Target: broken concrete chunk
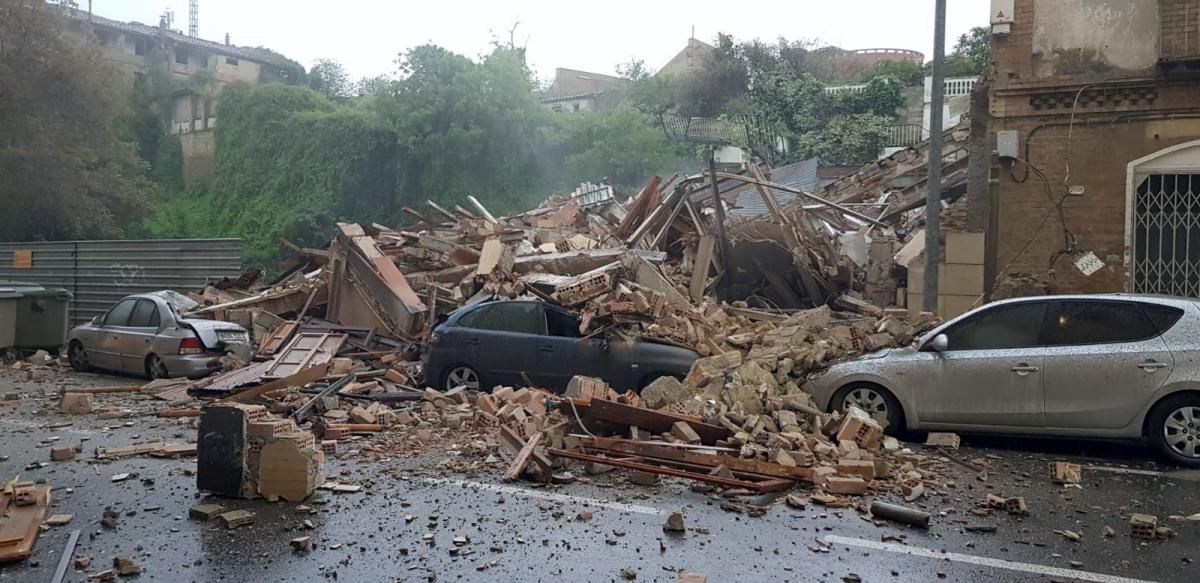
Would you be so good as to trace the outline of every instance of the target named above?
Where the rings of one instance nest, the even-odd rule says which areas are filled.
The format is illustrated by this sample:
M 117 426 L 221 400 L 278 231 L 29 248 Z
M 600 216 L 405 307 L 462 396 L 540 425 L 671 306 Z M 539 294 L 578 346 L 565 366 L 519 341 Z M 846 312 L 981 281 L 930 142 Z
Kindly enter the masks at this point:
M 681 403 L 695 395 L 695 389 L 687 387 L 676 378 L 669 376 L 664 376 L 656 379 L 643 389 L 640 394 L 642 406 L 652 409 L 658 409 L 671 404 Z
M 1131 515 L 1129 524 L 1131 536 L 1134 538 L 1151 540 L 1157 538 L 1157 517 L 1153 515 L 1135 513 Z
M 1076 484 L 1081 482 L 1082 478 L 1082 469 L 1081 465 L 1067 462 L 1051 462 L 1050 466 L 1051 478 L 1054 483 L 1067 484 Z
M 115 571 L 118 576 L 125 577 L 135 576 L 141 573 L 141 567 L 135 563 L 131 558 L 117 556 L 113 558 L 113 566 Z
M 678 512 L 672 512 L 667 518 L 663 526 L 663 530 L 666 532 L 682 533 L 686 530 L 682 513 Z
M 826 478 L 824 487 L 829 492 L 834 494 L 853 495 L 860 495 L 865 494 L 868 490 L 868 483 L 861 478 L 856 477 L 830 476 Z
M 940 447 L 947 447 L 956 450 L 960 447 L 961 441 L 959 435 L 955 433 L 931 432 L 928 435 L 925 445 Z
M 217 515 L 216 517 L 221 523 L 224 528 L 229 529 L 233 529 L 254 523 L 254 516 L 251 512 L 244 510 L 236 510 Z
M 671 431 L 672 435 L 689 444 L 701 444 L 701 438 L 691 426 L 686 422 L 682 421 L 678 421 L 672 424 Z
M 50 457 L 52 461 L 67 461 L 73 459 L 75 455 L 75 451 L 73 447 L 58 447 L 50 449 Z
M 92 412 L 93 406 L 92 395 L 89 393 L 81 393 L 67 392 L 62 395 L 60 403 L 60 411 L 65 414 L 71 415 L 80 414 L 86 414 Z
M 694 362 L 684 382 L 691 386 L 702 386 L 712 379 L 720 378 L 742 364 L 743 358 L 741 351 L 734 350 L 716 355 L 699 359 Z

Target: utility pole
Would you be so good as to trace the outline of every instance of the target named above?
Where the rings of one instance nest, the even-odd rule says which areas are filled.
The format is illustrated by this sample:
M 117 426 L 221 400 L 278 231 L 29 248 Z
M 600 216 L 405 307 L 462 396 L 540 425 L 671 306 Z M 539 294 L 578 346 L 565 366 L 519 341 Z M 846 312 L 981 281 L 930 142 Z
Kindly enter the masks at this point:
M 925 259 L 923 311 L 937 312 L 939 283 L 939 266 L 941 262 L 940 227 L 943 133 L 945 36 L 946 0 L 935 0 L 934 49 L 931 84 L 930 134 L 928 151 L 927 172 Z

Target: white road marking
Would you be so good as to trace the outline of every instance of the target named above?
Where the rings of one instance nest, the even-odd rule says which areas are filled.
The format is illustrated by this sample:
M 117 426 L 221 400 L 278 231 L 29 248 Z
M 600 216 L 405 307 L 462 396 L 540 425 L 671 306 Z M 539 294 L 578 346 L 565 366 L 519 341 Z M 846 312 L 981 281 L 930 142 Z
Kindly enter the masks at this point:
M 1122 474 L 1153 476 L 1170 476 L 1170 473 L 1155 471 L 1123 468 L 1107 466 L 1085 465 L 1084 469 L 1097 471 L 1101 471 Z
M 1135 579 L 1071 569 L 1060 568 L 957 553 L 945 552 L 919 547 L 832 535 L 828 535 L 822 538 L 827 543 L 852 546 L 939 560 L 945 560 L 999 569 L 1003 569 L 1071 580 L 1098 583 L 1156 583 L 1148 580 Z
M 544 499 L 559 502 L 580 503 L 624 512 L 654 515 L 662 515 L 666 512 L 656 508 L 646 506 L 607 501 L 598 499 L 536 490 L 519 487 L 470 481 L 441 478 L 422 478 L 421 481 L 432 484 L 457 486 L 466 488 L 490 491 L 520 496 Z
M 87 435 L 97 435 L 97 431 L 85 429 L 79 429 L 67 426 L 52 429 L 48 427 L 46 423 L 31 422 L 12 419 L 0 419 L 0 423 L 28 429 L 37 429 L 50 432 L 62 432 L 77 433 Z

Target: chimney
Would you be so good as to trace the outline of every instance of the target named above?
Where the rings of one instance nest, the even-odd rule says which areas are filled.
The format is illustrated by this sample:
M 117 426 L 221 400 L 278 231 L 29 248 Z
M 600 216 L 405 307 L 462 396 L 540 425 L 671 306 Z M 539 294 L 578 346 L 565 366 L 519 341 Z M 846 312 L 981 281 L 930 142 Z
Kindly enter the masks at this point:
M 225 35 L 224 42 L 226 46 L 230 45 L 230 36 L 228 32 Z

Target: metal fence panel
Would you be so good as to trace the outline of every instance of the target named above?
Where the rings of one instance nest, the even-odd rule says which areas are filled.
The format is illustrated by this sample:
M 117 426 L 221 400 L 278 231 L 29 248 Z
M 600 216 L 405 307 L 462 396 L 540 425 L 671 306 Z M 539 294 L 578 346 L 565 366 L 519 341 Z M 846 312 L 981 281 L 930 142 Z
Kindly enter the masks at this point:
M 26 281 L 49 287 L 65 288 L 75 294 L 71 309 L 71 325 L 77 325 L 103 313 L 118 300 L 126 295 L 168 289 L 184 292 L 201 290 L 210 282 L 225 277 L 237 277 L 241 271 L 240 239 L 165 239 L 155 240 L 37 242 L 0 242 L 0 280 Z M 32 251 L 32 264 L 27 268 L 18 268 L 15 259 L 15 251 Z

